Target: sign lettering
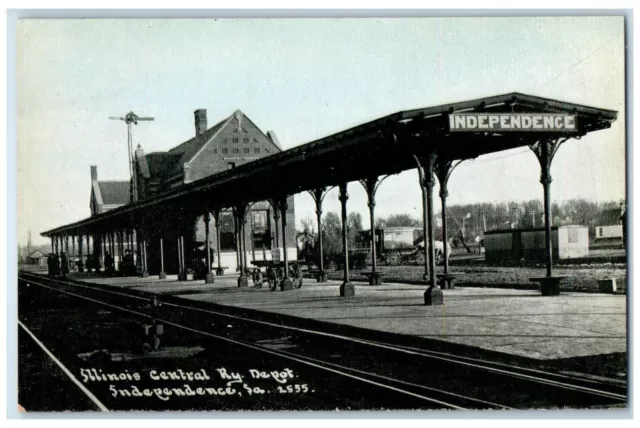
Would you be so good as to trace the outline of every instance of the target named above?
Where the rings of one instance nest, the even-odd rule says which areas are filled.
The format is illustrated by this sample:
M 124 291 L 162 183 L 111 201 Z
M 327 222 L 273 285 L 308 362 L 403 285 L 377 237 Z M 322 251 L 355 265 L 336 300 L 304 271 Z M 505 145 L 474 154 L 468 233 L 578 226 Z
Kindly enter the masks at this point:
M 454 113 L 449 115 L 450 130 L 453 132 L 477 132 L 488 131 L 511 132 L 577 132 L 576 116 L 567 114 L 554 113 Z

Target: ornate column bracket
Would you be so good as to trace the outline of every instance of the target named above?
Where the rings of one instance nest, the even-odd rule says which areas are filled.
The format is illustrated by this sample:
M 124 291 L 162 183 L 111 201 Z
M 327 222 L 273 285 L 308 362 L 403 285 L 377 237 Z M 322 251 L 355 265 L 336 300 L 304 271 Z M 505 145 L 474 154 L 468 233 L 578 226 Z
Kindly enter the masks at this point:
M 327 278 L 327 274 L 324 271 L 324 260 L 323 241 L 322 218 L 322 204 L 325 197 L 334 186 L 330 187 L 321 187 L 308 191 L 315 203 L 316 207 L 316 212 L 318 232 L 318 265 L 319 271 L 316 277 L 318 282 L 326 282 Z
M 359 182 L 363 187 L 367 194 L 368 200 L 368 205 L 371 209 L 371 206 L 375 207 L 375 196 L 380 185 L 386 179 L 392 175 L 390 174 L 380 177 L 374 176 L 359 180 Z
M 465 159 L 455 161 L 449 158 L 443 156 L 439 156 L 434 165 L 434 171 L 435 175 L 438 180 L 440 188 L 439 195 L 441 200 L 442 216 L 442 237 L 443 241 L 444 273 L 448 274 L 449 266 L 447 224 L 446 199 L 448 196 L 448 182 L 453 170 L 465 160 Z
M 321 187 L 311 190 L 307 191 L 313 199 L 316 205 L 316 214 L 322 214 L 322 205 L 323 201 L 326 196 L 332 189 L 337 186 L 331 186 L 329 187 Z
M 433 189 L 435 185 L 435 179 L 433 173 L 436 161 L 438 157 L 437 152 L 431 152 L 426 155 L 418 157 L 419 156 L 413 155 L 418 165 L 418 171 L 420 179 L 421 185 L 424 187 Z
M 440 188 L 439 197 L 444 198 L 448 197 L 448 182 L 451 175 L 454 169 L 463 162 L 468 159 L 464 159 L 455 161 L 445 157 L 438 157 L 434 165 L 434 173 L 438 181 Z
M 550 172 L 551 163 L 560 146 L 569 139 L 569 137 L 557 138 L 550 137 L 538 140 L 534 143 L 529 145 L 529 147 L 536 156 L 540 164 L 541 170 L 540 183 L 544 185 L 552 183 L 552 178 Z

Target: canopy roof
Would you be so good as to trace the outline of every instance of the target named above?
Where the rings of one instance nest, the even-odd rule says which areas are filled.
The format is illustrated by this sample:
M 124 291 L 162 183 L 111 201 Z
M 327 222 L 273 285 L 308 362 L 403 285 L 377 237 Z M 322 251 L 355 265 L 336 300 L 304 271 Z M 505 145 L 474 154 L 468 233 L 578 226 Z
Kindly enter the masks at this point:
M 517 93 L 509 93 L 501 95 L 398 112 L 352 128 L 181 186 L 148 199 L 129 204 L 87 219 L 44 232 L 43 236 L 76 232 L 77 229 L 96 231 L 119 227 L 132 227 L 136 218 L 142 219 L 152 206 L 155 213 L 173 211 L 201 213 L 207 210 L 226 208 L 239 204 L 287 196 L 304 191 L 370 177 L 397 173 L 417 167 L 413 155 L 420 156 L 434 151 L 453 160 L 470 158 L 531 144 L 543 137 L 580 137 L 597 130 L 609 128 L 617 116 L 618 112 Z M 511 113 L 561 113 L 575 115 L 577 126 L 576 132 L 508 132 L 483 129 L 476 132 L 451 132 L 449 128 L 449 114 L 462 112 Z

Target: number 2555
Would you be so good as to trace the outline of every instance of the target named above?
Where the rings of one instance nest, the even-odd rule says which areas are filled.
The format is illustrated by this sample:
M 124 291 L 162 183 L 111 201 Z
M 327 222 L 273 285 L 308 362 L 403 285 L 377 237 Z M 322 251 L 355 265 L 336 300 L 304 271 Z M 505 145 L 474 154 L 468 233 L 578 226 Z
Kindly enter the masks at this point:
M 286 388 L 282 387 L 283 386 L 278 386 L 278 391 L 281 393 L 299 393 L 303 392 L 305 393 L 309 391 L 308 387 L 306 384 L 298 385 L 300 384 L 297 384 L 293 385 L 287 385 Z

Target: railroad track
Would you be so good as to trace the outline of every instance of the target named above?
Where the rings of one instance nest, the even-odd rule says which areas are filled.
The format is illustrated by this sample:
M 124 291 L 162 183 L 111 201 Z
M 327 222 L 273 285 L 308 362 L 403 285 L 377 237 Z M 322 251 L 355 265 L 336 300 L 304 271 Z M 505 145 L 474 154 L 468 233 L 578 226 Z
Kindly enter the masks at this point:
M 338 334 L 248 318 L 207 308 L 197 307 L 171 299 L 172 302 L 162 302 L 155 312 L 157 322 L 217 341 L 222 341 L 237 347 L 308 366 L 334 376 L 339 376 L 427 403 L 430 407 L 452 409 L 509 409 L 530 407 L 532 402 L 535 406 L 562 407 L 582 407 L 625 404 L 627 400 L 625 386 L 485 360 Z M 125 292 L 64 280 L 54 280 L 38 275 L 20 272 L 19 280 L 58 293 L 62 293 L 146 319 L 152 318 L 148 305 L 151 295 L 139 292 Z M 230 333 L 211 327 L 212 322 L 222 324 L 233 323 L 234 329 Z M 408 369 L 394 365 L 397 361 L 406 361 Z M 288 346 L 276 349 L 271 345 L 274 341 Z

